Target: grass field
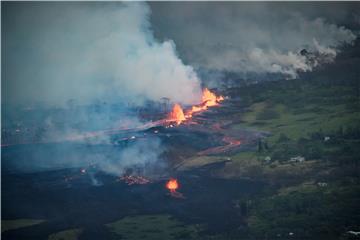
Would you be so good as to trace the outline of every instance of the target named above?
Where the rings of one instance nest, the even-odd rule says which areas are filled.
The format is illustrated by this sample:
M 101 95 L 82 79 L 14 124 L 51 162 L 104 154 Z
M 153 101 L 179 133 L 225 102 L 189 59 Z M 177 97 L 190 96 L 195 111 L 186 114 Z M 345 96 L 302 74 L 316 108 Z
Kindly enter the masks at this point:
M 82 229 L 71 229 L 67 230 L 52 234 L 49 236 L 48 240 L 75 240 L 79 239 L 80 234 L 82 233 Z
M 185 225 L 179 221 L 173 218 L 169 215 L 143 215 L 141 216 L 127 217 L 118 221 L 112 223 L 106 224 L 110 231 L 122 237 L 121 239 L 138 239 L 149 240 L 166 239 L 170 240 L 175 239 L 192 239 L 196 238 L 197 234 L 200 229 L 199 226 L 191 225 Z
M 190 169 L 195 167 L 199 167 L 208 164 L 213 163 L 220 162 L 225 160 L 225 158 L 221 156 L 197 156 L 190 158 L 183 162 L 183 164 L 177 169 L 181 170 L 185 170 Z
M 232 126 L 236 129 L 241 128 L 253 128 L 268 131 L 274 134 L 269 138 L 269 142 L 271 143 L 277 140 L 281 134 L 284 134 L 292 140 L 297 140 L 303 137 L 308 137 L 312 132 L 322 131 L 325 133 L 331 133 L 343 126 L 348 127 L 358 127 L 360 122 L 360 112 L 354 112 L 347 109 L 346 105 L 343 104 L 330 106 L 308 105 L 301 108 L 297 108 L 295 111 L 282 104 L 276 104 L 275 106 L 271 106 L 265 102 L 252 104 L 249 110 L 241 117 L 242 123 Z M 275 113 L 276 117 L 264 120 L 257 117 L 266 110 L 269 110 Z
M 46 220 L 36 219 L 18 219 L 14 220 L 2 220 L 1 223 L 1 232 L 17 229 L 19 228 L 26 227 L 34 225 L 39 224 L 45 221 Z
M 358 225 L 359 217 L 357 213 L 357 204 L 359 197 L 359 186 L 354 185 L 342 186 L 332 185 L 320 186 L 311 182 L 307 182 L 299 185 L 281 189 L 277 194 L 261 200 L 257 206 L 260 206 L 252 211 L 253 215 L 249 217 L 249 227 L 251 232 L 255 235 L 262 236 L 266 235 L 270 239 L 276 238 L 285 239 L 293 238 L 298 239 L 358 239 L 356 238 L 346 238 L 346 232 L 350 230 L 359 231 Z

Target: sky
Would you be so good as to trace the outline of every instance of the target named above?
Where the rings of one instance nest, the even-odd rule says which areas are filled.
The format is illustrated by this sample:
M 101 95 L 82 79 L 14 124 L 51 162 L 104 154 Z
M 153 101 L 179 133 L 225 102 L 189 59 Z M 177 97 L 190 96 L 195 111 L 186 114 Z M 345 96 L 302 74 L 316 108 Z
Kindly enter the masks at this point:
M 296 78 L 299 71 L 311 71 L 320 64 L 333 61 L 343 46 L 351 45 L 356 38 L 360 27 L 360 8 L 358 2 L 345 3 L 305 2 L 301 3 L 235 2 L 151 2 L 147 3 L 95 2 L 2 2 L 2 102 L 6 104 L 26 105 L 40 103 L 52 106 L 66 106 L 66 102 L 73 98 L 78 104 L 90 104 L 99 99 L 111 102 L 126 101 L 141 105 L 147 100 L 157 101 L 162 97 L 168 97 L 174 102 L 185 104 L 194 104 L 200 100 L 201 88 L 201 80 L 197 72 L 200 69 L 241 73 L 278 73 L 289 79 Z M 299 53 L 304 48 L 318 54 L 320 60 L 311 63 Z

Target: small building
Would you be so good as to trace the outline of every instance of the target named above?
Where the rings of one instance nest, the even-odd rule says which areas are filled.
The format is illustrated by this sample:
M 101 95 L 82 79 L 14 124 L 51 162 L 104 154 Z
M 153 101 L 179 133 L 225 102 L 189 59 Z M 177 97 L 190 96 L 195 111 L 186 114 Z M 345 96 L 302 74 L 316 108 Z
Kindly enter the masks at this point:
M 299 163 L 306 161 L 305 160 L 305 158 L 301 156 L 295 156 L 297 157 L 292 157 L 290 158 L 290 162 Z
M 265 163 L 270 163 L 271 161 L 271 157 L 270 156 L 266 156 L 264 159 Z
M 316 184 L 320 187 L 327 187 L 328 184 L 325 182 L 319 182 Z

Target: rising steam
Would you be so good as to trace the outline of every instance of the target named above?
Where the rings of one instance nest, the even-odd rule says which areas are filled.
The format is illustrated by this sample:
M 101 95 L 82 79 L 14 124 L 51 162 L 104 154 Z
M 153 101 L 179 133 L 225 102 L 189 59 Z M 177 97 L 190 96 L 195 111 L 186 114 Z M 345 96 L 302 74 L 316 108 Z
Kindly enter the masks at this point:
M 195 2 L 180 3 L 176 2 L 159 3 L 155 2 L 150 4 L 154 10 L 152 17 L 156 27 L 156 33 L 159 37 L 172 38 L 177 44 L 183 58 L 195 66 L 206 69 L 239 73 L 278 73 L 290 78 L 295 78 L 299 71 L 311 71 L 319 64 L 326 62 L 333 61 L 336 55 L 344 44 L 351 44 L 356 38 L 355 32 L 341 25 L 345 23 L 351 24 L 356 20 L 347 18 L 359 12 L 354 5 L 337 3 L 305 3 L 233 2 L 221 3 L 213 2 L 209 3 Z M 304 56 L 298 53 L 303 49 L 309 51 L 320 57 L 315 65 Z
M 20 171 L 34 171 L 58 168 L 79 167 L 95 165 L 98 169 L 117 176 L 123 173 L 127 168 L 134 167 L 142 170 L 144 174 L 150 169 L 149 165 L 158 164 L 163 150 L 159 138 L 131 139 L 130 144 L 118 145 L 104 130 L 115 128 L 134 128 L 142 124 L 130 110 L 148 100 L 157 101 L 164 97 L 184 105 L 198 103 L 201 98 L 200 81 L 192 67 L 184 64 L 177 55 L 174 42 L 170 40 L 159 42 L 154 38 L 149 21 L 150 9 L 146 3 L 83 3 L 67 2 L 17 3 L 3 3 L 3 27 L 4 35 L 3 97 L 7 114 L 3 119 L 3 127 L 7 129 L 17 125 L 19 134 L 29 131 L 20 142 L 27 143 L 17 147 L 16 156 L 4 157 L 5 166 Z M 91 175 L 93 184 L 98 185 L 95 177 Z M 30 147 L 26 147 L 28 143 L 36 143 Z
M 140 104 L 145 100 L 157 101 L 163 97 L 167 97 L 176 102 L 190 104 L 198 102 L 201 94 L 200 82 L 192 67 L 184 64 L 177 56 L 174 42 L 170 40 L 159 42 L 153 36 L 149 21 L 150 9 L 147 4 L 139 3 L 62 3 L 10 3 L 6 6 L 4 32 L 4 51 L 7 57 L 4 67 L 5 102 L 29 105 L 39 102 L 54 106 L 64 106 L 68 100 L 73 99 L 80 104 L 88 104 L 96 100 L 115 102 L 120 100 Z M 18 37 L 23 35 L 27 37 Z

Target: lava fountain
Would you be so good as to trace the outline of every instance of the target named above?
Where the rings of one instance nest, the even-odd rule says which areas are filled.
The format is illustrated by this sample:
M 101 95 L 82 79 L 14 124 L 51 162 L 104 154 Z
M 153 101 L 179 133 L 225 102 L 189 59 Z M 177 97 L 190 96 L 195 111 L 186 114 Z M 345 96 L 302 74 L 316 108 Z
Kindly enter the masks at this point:
M 170 196 L 175 198 L 184 199 L 185 199 L 184 195 L 182 193 L 175 191 L 179 188 L 179 184 L 177 180 L 178 179 L 174 179 L 172 178 L 166 183 L 166 187 L 170 192 Z
M 203 91 L 202 98 L 202 103 L 204 103 L 207 107 L 219 105 L 217 104 L 225 99 L 221 96 L 217 96 L 213 93 L 207 88 L 206 87 Z
M 176 192 L 177 188 L 178 190 L 179 185 L 176 179 L 170 179 L 166 184 L 166 188 L 169 189 L 171 193 Z
M 224 97 L 222 96 L 217 96 L 207 88 L 205 88 L 202 93 L 202 102 L 200 105 L 192 106 L 191 111 L 190 109 L 187 113 L 187 116 L 191 117 L 193 113 L 205 110 L 209 107 L 216 106 L 222 101 L 224 100 Z
M 190 110 L 188 110 L 185 115 L 184 112 L 182 108 L 179 104 L 175 104 L 167 119 L 167 121 L 176 122 L 178 126 L 180 124 L 187 119 L 191 118 L 193 113 L 205 110 L 209 107 L 220 105 L 218 104 L 225 99 L 224 98 L 223 96 L 217 96 L 207 88 L 205 88 L 202 93 L 202 100 L 201 104 L 192 106 Z
M 186 120 L 183 110 L 179 104 L 175 104 L 172 110 L 169 115 L 168 120 L 176 122 L 179 125 L 181 122 Z

